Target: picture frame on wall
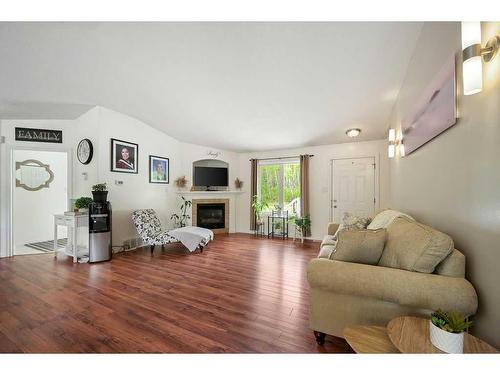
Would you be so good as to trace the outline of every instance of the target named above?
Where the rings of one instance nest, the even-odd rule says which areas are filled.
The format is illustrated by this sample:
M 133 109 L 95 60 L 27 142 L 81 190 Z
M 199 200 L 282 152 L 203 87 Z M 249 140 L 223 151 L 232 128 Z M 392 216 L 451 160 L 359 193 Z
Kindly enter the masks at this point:
M 139 150 L 138 144 L 126 141 L 111 138 L 111 172 L 129 173 L 136 174 L 138 173 L 138 154 Z
M 159 157 L 160 156 L 149 155 L 149 182 L 152 183 L 165 184 L 169 184 L 169 158 Z

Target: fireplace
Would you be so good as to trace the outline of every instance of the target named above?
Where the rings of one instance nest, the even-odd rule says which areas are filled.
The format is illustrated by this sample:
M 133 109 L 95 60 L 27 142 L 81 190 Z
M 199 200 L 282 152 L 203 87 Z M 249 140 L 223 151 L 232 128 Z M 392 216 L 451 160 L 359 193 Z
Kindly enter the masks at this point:
M 209 229 L 216 233 L 229 233 L 229 199 L 192 199 L 192 223 L 197 226 Z
M 205 204 L 197 204 L 197 218 L 196 225 L 203 228 L 212 229 L 221 229 L 225 227 L 225 205 L 222 203 Z

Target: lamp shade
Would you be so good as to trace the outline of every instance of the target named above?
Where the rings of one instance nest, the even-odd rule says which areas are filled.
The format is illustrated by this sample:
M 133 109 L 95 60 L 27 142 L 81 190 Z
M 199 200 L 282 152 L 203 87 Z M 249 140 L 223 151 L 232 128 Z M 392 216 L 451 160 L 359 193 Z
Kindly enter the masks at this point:
M 404 157 L 405 155 L 405 146 L 403 142 L 401 142 L 399 146 L 399 152 L 401 157 Z
M 482 91 L 482 56 L 477 56 L 467 60 L 463 62 L 463 83 L 464 95 L 472 95 L 478 93 Z
M 390 127 L 388 134 L 388 141 L 390 142 L 394 142 L 396 138 L 396 134 L 395 129 L 391 128 Z
M 388 158 L 394 158 L 395 154 L 395 146 L 394 144 L 390 144 L 388 147 Z
M 480 22 L 461 22 L 462 42 L 462 50 L 472 45 L 477 44 L 481 44 L 481 27 Z
M 462 22 L 462 49 L 465 50 L 471 46 L 478 45 L 477 49 L 478 53 L 464 55 L 463 68 L 463 89 L 464 95 L 472 95 L 482 91 L 482 58 L 480 53 L 481 37 L 481 29 L 480 22 Z

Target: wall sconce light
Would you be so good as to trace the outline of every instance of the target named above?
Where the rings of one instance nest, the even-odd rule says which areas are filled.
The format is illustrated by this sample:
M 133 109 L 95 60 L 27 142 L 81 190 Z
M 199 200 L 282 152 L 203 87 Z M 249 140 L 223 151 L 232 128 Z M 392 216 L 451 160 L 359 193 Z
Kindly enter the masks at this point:
M 461 26 L 462 30 L 462 45 L 463 67 L 463 85 L 464 95 L 472 95 L 482 91 L 482 60 L 489 62 L 495 57 L 500 45 L 500 36 L 495 36 L 489 39 L 485 47 L 481 46 L 481 22 L 462 22 Z
M 394 158 L 396 154 L 396 149 L 398 149 L 400 157 L 404 157 L 405 155 L 405 148 L 403 140 L 402 132 L 400 131 L 399 130 L 397 137 L 396 134 L 396 130 L 392 128 L 390 128 L 388 134 L 388 158 Z
M 361 129 L 357 128 L 351 128 L 346 131 L 346 135 L 349 137 L 353 138 L 358 136 L 361 132 Z

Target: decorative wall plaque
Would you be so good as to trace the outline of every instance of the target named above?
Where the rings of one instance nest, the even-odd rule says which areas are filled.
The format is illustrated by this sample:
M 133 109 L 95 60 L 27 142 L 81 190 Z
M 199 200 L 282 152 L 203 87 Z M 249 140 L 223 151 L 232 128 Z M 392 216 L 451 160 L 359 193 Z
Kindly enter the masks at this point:
M 18 141 L 38 142 L 53 143 L 62 143 L 62 130 L 43 129 L 27 128 L 15 127 L 15 140 Z
M 45 188 L 49 188 L 50 184 L 54 178 L 54 173 L 50 170 L 50 166 L 34 159 L 31 159 L 20 162 L 16 162 L 16 187 L 20 187 L 30 191 L 36 191 Z

